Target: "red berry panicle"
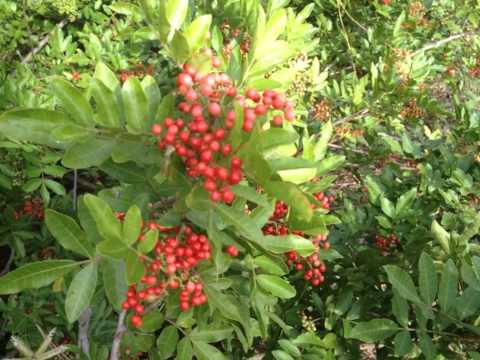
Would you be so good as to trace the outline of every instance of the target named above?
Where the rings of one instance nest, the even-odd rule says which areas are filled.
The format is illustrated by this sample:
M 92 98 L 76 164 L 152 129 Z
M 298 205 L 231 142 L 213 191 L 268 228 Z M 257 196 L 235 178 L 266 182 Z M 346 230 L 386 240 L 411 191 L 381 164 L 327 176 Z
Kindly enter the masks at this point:
M 122 303 L 123 310 L 133 310 L 134 314 L 131 319 L 131 324 L 136 327 L 142 326 L 142 314 L 146 311 L 145 304 L 154 302 L 170 292 L 178 293 L 180 310 L 185 311 L 192 307 L 201 306 L 207 302 L 207 297 L 203 290 L 203 285 L 195 272 L 195 268 L 201 261 L 210 259 L 211 253 L 211 248 L 208 237 L 203 234 L 195 233 L 192 228 L 188 226 L 167 228 L 159 225 L 152 221 L 141 225 L 144 232 L 157 228 L 162 235 L 155 245 L 153 259 L 141 258 L 145 266 L 145 272 L 139 283 L 131 285 L 127 292 L 127 299 Z M 126 214 L 117 212 L 117 217 L 122 220 Z M 143 232 L 138 238 L 138 242 L 145 241 Z
M 209 192 L 211 201 L 216 202 L 232 203 L 235 197 L 230 187 L 239 183 L 244 176 L 241 159 L 235 155 L 236 151 L 228 141 L 230 132 L 235 126 L 237 116 L 234 110 L 234 99 L 243 106 L 244 118 L 242 127 L 245 132 L 251 132 L 258 117 L 265 115 L 271 110 L 275 112 L 272 122 L 272 126 L 281 126 L 285 118 L 291 122 L 295 117 L 292 103 L 285 100 L 284 95 L 267 89 L 261 95 L 256 89 L 250 89 L 245 92 L 245 96 L 237 95 L 238 91 L 226 73 L 211 73 L 203 75 L 186 63 L 182 71 L 177 77 L 177 90 L 182 100 L 178 105 L 178 109 L 184 114 L 183 118 L 165 118 L 163 124 L 154 124 L 151 130 L 152 134 L 158 138 L 158 149 L 174 151 L 184 162 L 188 176 L 201 180 L 205 189 Z
M 374 240 L 375 244 L 375 245 L 380 251 L 380 255 L 383 256 L 387 256 L 392 253 L 395 249 L 397 249 L 400 244 L 400 240 L 397 236 L 393 234 L 389 234 L 389 235 L 385 237 L 380 235 L 376 235 Z
M 296 251 L 292 251 L 285 253 L 288 265 L 293 267 L 299 271 L 303 271 L 303 278 L 314 286 L 318 286 L 324 282 L 324 274 L 327 269 L 326 265 L 319 257 L 320 249 L 326 250 L 330 249 L 330 244 L 327 240 L 327 235 L 318 235 L 309 238 L 312 242 L 315 248 L 314 253 L 306 257 L 300 256 Z M 288 206 L 281 201 L 277 201 L 274 212 L 269 221 L 262 229 L 265 235 L 282 236 L 292 234 L 308 238 L 303 232 L 292 230 L 285 224 L 285 219 L 288 213 Z M 314 195 L 317 200 L 322 202 L 322 207 L 328 209 L 330 201 L 334 201 L 334 197 L 326 197 L 322 192 Z

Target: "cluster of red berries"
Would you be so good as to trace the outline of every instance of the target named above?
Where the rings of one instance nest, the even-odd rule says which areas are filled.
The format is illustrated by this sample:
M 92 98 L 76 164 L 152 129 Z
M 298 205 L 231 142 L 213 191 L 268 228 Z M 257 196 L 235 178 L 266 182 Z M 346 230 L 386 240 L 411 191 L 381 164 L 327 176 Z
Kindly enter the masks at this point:
M 329 210 L 332 203 L 335 202 L 336 198 L 334 195 L 325 195 L 323 192 L 319 192 L 314 194 L 315 199 L 321 203 L 321 207 L 324 209 Z
M 186 119 L 179 118 L 175 120 L 171 118 L 165 118 L 163 124 L 154 124 L 151 131 L 154 136 L 158 137 L 158 146 L 161 150 L 172 149 L 182 158 L 185 164 L 188 176 L 201 178 L 204 184 L 204 188 L 209 192 L 211 200 L 215 202 L 221 201 L 230 204 L 235 197 L 229 186 L 238 184 L 243 179 L 242 161 L 234 155 L 235 151 L 227 140 L 230 131 L 235 125 L 237 115 L 233 108 L 234 98 L 243 108 L 243 122 L 242 127 L 245 132 L 251 132 L 258 117 L 266 115 L 271 110 L 276 111 L 272 119 L 272 126 L 281 126 L 285 118 L 290 121 L 295 119 L 293 104 L 285 99 L 284 95 L 271 90 L 266 90 L 261 94 L 255 89 L 246 90 L 245 95 L 237 95 L 237 90 L 226 73 L 211 73 L 203 75 L 188 64 L 184 64 L 182 72 L 177 76 L 177 90 L 183 101 L 178 104 L 178 109 L 185 115 Z M 212 65 L 216 66 L 215 58 L 212 53 Z
M 320 249 L 326 250 L 330 249 L 330 244 L 327 240 L 327 235 L 319 235 L 309 238 L 315 248 L 314 253 L 307 257 L 300 256 L 295 250 L 285 253 L 288 265 L 293 267 L 299 271 L 304 271 L 303 278 L 314 286 L 318 286 L 324 282 L 324 278 L 323 274 L 327 269 L 325 264 L 318 256 Z M 287 235 L 291 233 L 300 236 L 307 238 L 304 233 L 300 231 L 290 230 L 283 220 L 286 216 L 288 212 L 288 206 L 281 201 L 277 201 L 273 215 L 270 218 L 270 222 L 265 225 L 262 230 L 265 235 L 271 235 L 278 236 Z M 332 195 L 328 197 L 321 193 L 319 193 L 314 196 L 325 205 L 329 206 L 330 202 L 336 200 Z M 324 199 L 327 199 L 324 203 Z
M 399 246 L 400 242 L 399 238 L 397 236 L 393 234 L 389 234 L 388 236 L 384 237 L 380 235 L 376 235 L 375 238 L 375 243 L 376 247 L 380 250 L 380 255 L 382 256 L 386 256 L 390 254 L 393 250 Z
M 238 183 L 243 179 L 242 162 L 237 156 L 232 156 L 233 150 L 231 144 L 226 142 L 229 130 L 233 128 L 235 121 L 235 111 L 228 111 L 223 125 L 218 123 L 223 111 L 219 102 L 222 97 L 227 96 L 231 97 L 236 95 L 236 90 L 227 74 L 211 74 L 202 76 L 187 64 L 182 72 L 177 78 L 178 91 L 186 100 L 177 105 L 182 113 L 189 114 L 191 118 L 188 124 L 182 119 L 176 119 L 166 118 L 163 123 L 167 133 L 157 141 L 160 149 L 171 148 L 183 159 L 186 166 L 188 176 L 201 178 L 205 189 L 209 192 L 211 200 L 215 202 L 222 201 L 229 204 L 236 198 L 229 187 Z M 161 124 L 155 124 L 152 128 L 152 133 L 156 136 L 160 136 L 163 131 Z M 200 99 L 200 94 L 206 102 L 206 110 Z M 229 156 L 231 161 L 226 160 Z
M 277 201 L 275 205 L 274 213 L 273 214 L 270 219 L 270 220 L 274 220 L 283 219 L 286 215 L 288 212 L 288 205 L 281 201 Z
M 131 70 L 127 70 L 125 69 L 120 71 L 119 80 L 123 83 L 128 80 L 129 77 L 135 77 L 142 78 L 147 75 L 153 75 L 154 69 L 152 64 L 150 64 L 146 69 L 144 64 L 138 64 Z
M 145 266 L 145 272 L 139 284 L 132 284 L 127 291 L 127 299 L 122 303 L 123 310 L 132 310 L 136 313 L 131 318 L 132 325 L 137 327 L 142 325 L 142 315 L 145 311 L 144 303 L 153 302 L 170 290 L 175 291 L 179 289 L 180 310 L 185 311 L 192 306 L 200 306 L 207 302 L 207 297 L 203 292 L 203 284 L 198 280 L 194 280 L 195 276 L 192 271 L 200 261 L 209 259 L 211 255 L 211 249 L 207 235 L 197 234 L 188 226 L 169 228 L 163 227 L 150 221 L 147 225 L 141 225 L 144 230 L 157 228 L 165 235 L 154 246 L 155 259 L 149 259 Z M 144 241 L 144 234 L 138 236 L 138 241 Z M 116 215 L 121 220 L 125 215 L 121 213 Z M 146 263 L 148 258 L 142 256 L 141 261 Z
M 43 201 L 39 198 L 34 198 L 31 200 L 25 200 L 23 206 L 18 210 L 14 210 L 13 216 L 16 221 L 21 219 L 23 217 L 28 216 L 36 220 L 44 220 L 44 212 Z

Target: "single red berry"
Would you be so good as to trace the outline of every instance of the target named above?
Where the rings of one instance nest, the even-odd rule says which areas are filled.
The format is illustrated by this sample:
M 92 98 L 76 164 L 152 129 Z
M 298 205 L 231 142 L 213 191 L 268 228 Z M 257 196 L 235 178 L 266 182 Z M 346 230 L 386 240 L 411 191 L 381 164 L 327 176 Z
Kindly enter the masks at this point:
M 142 318 L 138 315 L 134 315 L 131 319 L 131 322 L 134 327 L 139 327 L 141 326 L 143 321 L 142 322 Z
M 152 127 L 151 131 L 153 135 L 157 136 L 161 134 L 162 130 L 162 128 L 160 124 L 154 124 Z
M 210 102 L 208 105 L 208 110 L 209 114 L 213 116 L 214 117 L 218 117 L 221 113 L 221 108 L 219 104 L 215 102 Z
M 235 195 L 230 191 L 228 190 L 223 192 L 222 197 L 223 201 L 228 204 L 232 203 L 235 198 Z
M 237 248 L 233 245 L 228 245 L 225 249 L 226 253 L 232 257 L 234 257 L 238 256 L 239 252 Z
M 272 119 L 271 123 L 272 123 L 273 126 L 282 126 L 283 122 L 283 118 L 279 115 L 275 115 Z
M 180 73 L 177 78 L 177 85 L 180 86 L 184 86 L 191 87 L 193 84 L 193 80 L 191 76 L 189 74 L 185 73 Z

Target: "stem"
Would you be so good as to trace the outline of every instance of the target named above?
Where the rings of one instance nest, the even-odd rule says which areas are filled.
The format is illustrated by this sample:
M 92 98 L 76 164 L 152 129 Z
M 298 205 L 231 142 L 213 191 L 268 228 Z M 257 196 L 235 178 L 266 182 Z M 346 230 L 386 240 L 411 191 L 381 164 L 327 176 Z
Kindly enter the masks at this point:
M 467 37 L 469 36 L 480 35 L 480 31 L 471 31 L 469 32 L 465 32 L 457 34 L 451 36 L 431 43 L 416 51 L 412 54 L 412 57 L 429 50 L 437 48 L 446 44 L 452 41 Z
M 111 351 L 110 360 L 120 360 L 119 353 L 121 340 L 122 340 L 123 335 L 127 329 L 126 328 L 124 324 L 125 319 L 126 315 L 126 311 L 124 309 L 120 314 L 118 320 L 116 331 L 115 333 Z
M 79 319 L 79 346 L 82 351 L 87 357 L 89 360 L 90 358 L 89 346 L 88 333 L 89 325 L 92 314 L 92 310 L 90 307 L 85 310 L 82 313 Z
M 61 29 L 67 24 L 67 20 L 65 19 L 58 23 L 55 27 L 55 28 L 42 39 L 35 48 L 34 48 L 22 59 L 21 63 L 24 64 L 30 62 L 33 57 L 40 51 L 45 47 L 49 40 L 50 36 L 57 28 Z

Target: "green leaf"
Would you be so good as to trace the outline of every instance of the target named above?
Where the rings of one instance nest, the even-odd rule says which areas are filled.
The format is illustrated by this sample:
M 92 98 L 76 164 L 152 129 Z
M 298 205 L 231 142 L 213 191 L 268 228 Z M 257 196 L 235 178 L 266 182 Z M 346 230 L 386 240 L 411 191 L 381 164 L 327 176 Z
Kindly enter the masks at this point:
M 366 342 L 374 342 L 383 340 L 391 336 L 397 332 L 402 329 L 395 323 L 391 320 L 387 319 L 375 319 L 370 321 L 357 324 L 350 332 L 348 337 Z
M 450 254 L 450 235 L 435 219 L 432 223 L 431 228 L 431 233 L 432 231 L 434 237 L 439 243 L 443 249 L 447 254 Z
M 405 327 L 408 327 L 409 309 L 408 303 L 407 302 L 404 298 L 400 296 L 396 290 L 394 288 L 393 292 L 392 303 L 392 312 L 395 316 L 396 319 L 398 323 Z
M 384 192 L 380 185 L 377 182 L 372 176 L 367 176 L 366 179 L 366 183 L 368 191 L 369 198 L 371 203 L 376 203 L 379 198 Z
M 114 94 L 104 83 L 97 79 L 93 79 L 91 83 L 91 92 L 96 104 L 96 109 L 97 113 L 94 119 L 96 123 L 105 127 L 112 128 L 120 128 L 120 119 L 119 106 L 117 102 L 116 98 Z
M 395 213 L 396 217 L 401 217 L 405 215 L 412 205 L 417 195 L 417 190 L 418 189 L 414 188 L 409 191 L 401 195 L 397 200 L 396 204 Z
M 313 215 L 313 211 L 311 207 L 308 199 L 303 192 L 299 189 L 297 185 L 291 183 L 287 183 L 279 181 L 267 181 L 266 183 L 262 184 L 266 192 L 268 193 L 277 199 L 283 201 L 292 207 L 295 211 L 296 216 L 300 219 L 306 221 L 310 221 Z
M 413 346 L 412 340 L 410 335 L 408 331 L 402 331 L 397 334 L 394 339 L 395 353 L 397 356 L 402 357 L 409 353 L 412 350 Z
M 472 264 L 472 268 L 478 280 L 480 281 L 480 258 L 479 256 L 475 256 L 471 258 Z
M 286 235 L 284 236 L 265 236 L 262 241 L 262 245 L 264 248 L 277 254 L 283 254 L 286 252 L 293 250 L 297 251 L 299 255 L 303 256 L 307 256 L 313 253 L 314 247 L 311 241 L 297 235 Z
M 72 323 L 78 319 L 83 311 L 89 306 L 97 285 L 97 277 L 98 275 L 97 266 L 93 261 L 79 272 L 74 277 L 68 289 L 65 301 L 65 309 L 68 321 Z
M 94 78 L 100 81 L 106 86 L 114 93 L 120 86 L 120 83 L 118 78 L 113 71 L 109 68 L 104 63 L 100 62 L 99 64 L 98 62 L 95 69 Z
M 294 359 L 291 355 L 286 352 L 282 350 L 276 350 L 272 351 L 272 353 L 273 357 L 277 360 L 294 360 Z
M 228 319 L 241 322 L 242 318 L 240 310 L 240 305 L 234 297 L 224 294 L 214 289 L 212 285 L 205 284 L 205 292 L 207 295 L 209 300 L 209 304 L 218 310 L 222 315 Z
M 46 216 L 45 221 L 48 229 L 58 242 L 66 249 L 88 257 L 94 257 L 95 252 L 91 244 L 87 240 L 85 233 L 73 219 L 65 215 L 49 209 L 45 213 Z
M 397 266 L 393 265 L 385 265 L 384 268 L 387 273 L 388 278 L 393 287 L 398 291 L 399 295 L 408 300 L 415 302 L 420 303 L 421 301 L 418 295 L 414 284 L 409 274 Z
M 5 112 L 0 115 L 0 134 L 9 138 L 19 141 L 24 141 L 51 146 L 57 148 L 63 148 L 65 143 L 58 140 L 53 134 L 54 130 L 71 124 L 63 113 L 42 109 L 16 109 Z
M 463 320 L 468 317 L 475 315 L 478 311 L 480 307 L 480 292 L 470 287 L 468 287 L 461 296 L 456 299 L 455 307 L 460 320 Z
M 191 360 L 193 357 L 193 349 L 192 344 L 189 338 L 185 337 L 177 343 L 177 350 L 176 359 L 179 360 Z
M 231 191 L 237 196 L 249 201 L 257 204 L 263 207 L 269 207 L 270 203 L 266 196 L 262 194 L 257 192 L 254 188 L 248 186 L 240 185 L 236 185 L 232 187 L 231 186 Z
M 296 142 L 299 138 L 298 134 L 294 131 L 281 128 L 271 128 L 261 133 L 260 144 L 263 151 L 266 151 L 273 148 L 284 145 L 292 144 Z
M 175 59 L 177 63 L 181 64 L 185 62 L 190 56 L 190 50 L 188 42 L 184 35 L 180 32 L 176 31 L 174 36 L 172 40 L 171 47 L 172 54 Z
M 394 218 L 395 216 L 395 209 L 394 205 L 389 199 L 382 195 L 380 198 L 381 207 L 383 212 L 388 216 L 391 218 Z
M 308 182 L 316 177 L 317 172 L 317 168 L 298 168 L 300 169 L 281 170 L 277 171 L 278 175 L 280 176 L 282 180 L 296 184 L 302 184 Z
M 156 342 L 158 351 L 158 353 L 163 360 L 171 356 L 175 351 L 179 338 L 178 330 L 173 326 L 166 326 L 162 331 Z
M 44 261 L 30 263 L 12 271 L 0 278 L 0 295 L 12 294 L 20 292 L 26 289 L 36 289 L 50 284 L 54 281 L 70 272 L 80 265 L 81 263 L 70 260 L 50 260 Z
M 22 189 L 26 192 L 28 193 L 33 192 L 39 188 L 42 184 L 42 179 L 38 178 L 34 178 L 36 179 L 31 179 L 26 183 L 23 185 Z
M 102 260 L 103 272 L 103 284 L 107 298 L 114 309 L 118 311 L 121 309 L 122 302 L 126 299 L 126 294 L 128 287 L 126 280 L 125 269 L 125 265 L 123 261 L 118 261 L 106 258 Z
M 56 194 L 61 196 L 65 196 L 66 195 L 66 191 L 63 185 L 56 181 L 50 179 L 46 179 L 45 178 L 44 183 L 47 187 L 48 188 Z
M 75 144 L 67 149 L 67 150 L 61 163 L 68 168 L 77 169 L 83 169 L 100 165 L 109 158 L 115 145 L 115 139 L 102 139 L 90 137 L 83 141 Z
M 332 155 L 322 160 L 317 163 L 317 176 L 321 176 L 329 172 L 337 169 L 343 165 L 346 159 L 346 157 L 342 155 Z
M 261 238 L 262 240 L 263 236 L 259 228 L 255 224 L 253 220 L 243 212 L 238 211 L 233 208 L 227 206 L 222 204 L 213 204 L 214 208 L 219 215 L 227 224 L 231 225 L 243 236 L 247 239 L 260 245 L 262 245 Z
M 203 330 L 196 328 L 188 335 L 192 341 L 199 341 L 209 343 L 213 343 L 221 341 L 230 337 L 233 331 L 233 327 L 227 326 L 229 327 L 210 327 Z
M 450 258 L 444 265 L 441 277 L 438 296 L 438 299 L 441 307 L 444 312 L 448 312 L 453 306 L 457 295 L 458 288 L 458 284 L 459 276 L 458 271 L 454 263 Z
M 420 294 L 427 305 L 431 305 L 435 299 L 437 294 L 438 285 L 438 281 L 433 260 L 427 253 L 423 252 L 420 257 L 418 266 L 419 268 L 419 286 Z
M 145 268 L 144 264 L 140 260 L 139 255 L 134 250 L 129 250 L 126 259 L 126 279 L 129 285 L 133 284 L 138 283 L 145 274 Z
M 426 360 L 431 360 L 435 359 L 436 353 L 436 348 L 432 341 L 432 340 L 429 335 L 423 332 L 419 333 L 417 333 L 417 335 L 419 342 L 420 347 L 424 356 Z
M 148 253 L 153 250 L 157 242 L 159 233 L 158 229 L 153 229 L 148 231 L 145 235 L 143 240 L 139 242 L 138 249 L 140 252 L 144 253 Z
M 188 42 L 190 48 L 193 53 L 200 49 L 205 42 L 207 35 L 208 35 L 212 19 L 212 15 L 204 15 L 195 19 L 187 28 L 185 32 L 185 36 Z
M 301 357 L 301 353 L 299 348 L 294 344 L 290 341 L 285 339 L 280 339 L 282 340 L 277 341 L 281 348 L 290 354 L 295 357 Z
M 259 267 L 265 272 L 269 274 L 276 275 L 280 275 L 278 276 L 285 275 L 288 271 L 288 267 L 282 259 L 269 257 L 264 255 L 254 258 L 254 264 Z
M 461 276 L 464 282 L 468 284 L 468 285 L 476 290 L 480 291 L 480 281 L 475 274 L 471 266 L 469 265 L 465 262 L 462 263 L 461 272 Z
M 144 92 L 140 82 L 137 77 L 129 77 L 122 87 L 122 96 L 126 121 L 126 126 L 129 133 L 136 134 L 140 134 L 149 131 L 148 126 L 148 103 L 146 95 Z
M 204 342 L 198 341 L 193 341 L 193 346 L 195 355 L 198 359 L 199 360 L 228 360 L 228 358 L 223 354 L 215 347 Z
M 156 81 L 152 76 L 148 75 L 143 78 L 141 83 L 142 87 L 147 98 L 148 106 L 149 109 L 148 114 L 148 126 L 151 127 L 155 122 L 155 116 L 157 112 L 159 105 L 161 101 L 161 95 L 160 90 Z
M 91 126 L 93 123 L 93 112 L 89 103 L 80 90 L 76 88 L 66 80 L 60 78 L 52 79 L 52 86 L 55 95 L 60 101 L 64 110 L 69 114 L 76 123 L 87 126 Z
M 167 20 L 171 27 L 171 29 L 175 30 L 180 29 L 187 15 L 188 9 L 188 0 L 166 0 L 166 16 Z
M 154 332 L 158 330 L 163 326 L 165 318 L 164 317 L 163 313 L 159 310 L 153 310 L 143 315 L 143 322 L 141 328 L 142 331 L 147 332 Z
M 129 252 L 129 248 L 125 244 L 119 240 L 103 240 L 97 244 L 96 248 L 98 253 L 106 257 L 109 257 L 113 259 L 126 259 Z
M 287 281 L 277 276 L 271 275 L 262 275 L 264 274 L 256 276 L 256 280 L 260 287 L 277 297 L 284 299 L 292 298 L 296 295 L 296 291 L 294 287 Z
M 333 126 L 330 120 L 322 126 L 320 139 L 318 141 L 315 145 L 314 148 L 314 159 L 315 161 L 322 160 L 325 156 L 328 148 L 328 144 L 333 134 Z
M 83 200 L 85 204 L 89 210 L 97 225 L 97 228 L 100 234 L 106 239 L 117 241 L 122 241 L 122 231 L 120 221 L 116 217 L 114 213 L 110 207 L 105 201 L 98 197 L 90 194 L 84 196 Z
M 137 240 L 141 232 L 142 218 L 141 210 L 135 205 L 130 207 L 125 216 L 122 227 L 123 232 L 122 240 L 126 245 L 130 245 L 134 244 Z

